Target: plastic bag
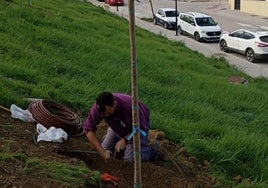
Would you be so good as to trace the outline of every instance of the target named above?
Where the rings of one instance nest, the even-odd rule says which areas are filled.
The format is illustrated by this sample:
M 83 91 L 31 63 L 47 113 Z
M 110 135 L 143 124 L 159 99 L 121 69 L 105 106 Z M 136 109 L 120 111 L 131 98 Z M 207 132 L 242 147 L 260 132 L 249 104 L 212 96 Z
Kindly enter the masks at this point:
M 34 122 L 35 120 L 32 115 L 30 111 L 28 110 L 24 110 L 20 108 L 14 104 L 13 104 L 10 106 L 11 116 L 13 118 L 19 119 L 25 122 Z
M 67 140 L 68 136 L 66 132 L 62 129 L 61 128 L 57 128 L 53 127 L 53 126 L 48 129 L 41 124 L 37 124 L 36 127 L 37 131 L 39 134 L 37 138 L 37 142 L 42 141 L 48 141 L 57 142 L 61 143 Z
M 47 128 L 41 124 L 39 122 L 36 126 L 36 130 L 38 134 L 45 133 L 43 132 L 47 131 Z

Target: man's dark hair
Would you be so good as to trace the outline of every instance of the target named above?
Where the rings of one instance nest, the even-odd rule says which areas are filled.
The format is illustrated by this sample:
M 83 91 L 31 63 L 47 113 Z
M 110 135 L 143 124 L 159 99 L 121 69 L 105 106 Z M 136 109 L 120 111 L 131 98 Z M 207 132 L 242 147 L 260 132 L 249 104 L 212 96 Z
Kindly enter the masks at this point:
M 114 104 L 114 98 L 112 93 L 110 92 L 103 92 L 99 94 L 96 99 L 96 103 L 99 107 L 99 112 L 104 113 L 105 111 L 105 106 L 113 106 Z

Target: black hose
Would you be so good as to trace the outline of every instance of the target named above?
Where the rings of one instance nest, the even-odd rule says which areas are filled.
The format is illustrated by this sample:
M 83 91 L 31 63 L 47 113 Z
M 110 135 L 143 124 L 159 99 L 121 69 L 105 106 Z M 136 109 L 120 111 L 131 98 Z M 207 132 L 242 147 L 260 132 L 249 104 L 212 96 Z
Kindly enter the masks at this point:
M 166 157 L 174 164 L 177 169 L 179 173 L 182 178 L 185 178 L 182 170 L 178 164 L 177 164 L 175 160 L 174 160 L 164 151 L 163 150 L 160 145 L 157 145 L 157 147 L 153 145 L 147 145 L 152 148 L 157 152 L 162 155 Z

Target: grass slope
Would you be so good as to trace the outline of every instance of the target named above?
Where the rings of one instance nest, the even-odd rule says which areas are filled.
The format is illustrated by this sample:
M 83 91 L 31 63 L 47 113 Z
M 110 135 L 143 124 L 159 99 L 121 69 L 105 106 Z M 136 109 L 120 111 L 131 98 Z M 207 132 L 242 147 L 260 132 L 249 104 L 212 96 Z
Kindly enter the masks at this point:
M 268 141 L 267 137 L 268 117 L 267 109 L 268 103 L 268 84 L 266 79 L 262 78 L 253 79 L 230 66 L 224 59 L 208 58 L 197 52 L 186 48 L 183 43 L 171 41 L 160 35 L 153 34 L 140 28 L 136 28 L 136 43 L 138 70 L 139 98 L 150 107 L 153 127 L 165 131 L 168 137 L 178 144 L 185 146 L 189 151 L 201 160 L 208 159 L 213 165 L 214 169 L 213 173 L 218 172 L 226 178 L 241 175 L 245 178 L 251 178 L 256 186 L 267 185 L 268 165 L 267 167 Z M 27 6 L 27 1 L 13 0 L 0 0 L 0 104 L 7 107 L 14 103 L 19 106 L 26 108 L 29 103 L 24 98 L 44 98 L 54 100 L 64 104 L 76 111 L 84 118 L 98 93 L 104 91 L 131 93 L 130 47 L 128 25 L 127 20 L 118 17 L 88 3 L 75 0 L 36 0 L 32 2 L 32 6 Z M 237 85 L 231 84 L 226 80 L 230 76 L 242 76 L 248 79 L 248 85 Z

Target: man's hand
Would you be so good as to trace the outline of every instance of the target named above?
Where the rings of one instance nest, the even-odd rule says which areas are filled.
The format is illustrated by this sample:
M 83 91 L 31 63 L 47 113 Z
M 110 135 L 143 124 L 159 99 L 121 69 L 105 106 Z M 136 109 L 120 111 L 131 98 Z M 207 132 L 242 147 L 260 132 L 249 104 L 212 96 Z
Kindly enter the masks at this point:
M 104 149 L 101 145 L 94 132 L 90 131 L 86 134 L 86 135 L 89 141 L 93 146 L 94 148 L 98 153 L 104 160 L 108 159 L 112 156 L 109 155 L 111 155 L 111 151 L 107 150 Z
M 103 149 L 100 153 L 99 151 L 99 155 L 105 160 L 109 159 L 110 157 L 111 159 L 111 153 L 113 153 L 109 150 L 107 150 Z
M 125 140 L 126 139 L 122 139 L 120 140 L 116 143 L 115 148 L 116 152 L 118 152 L 119 154 L 120 151 L 125 149 L 127 144 Z

